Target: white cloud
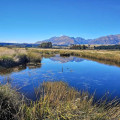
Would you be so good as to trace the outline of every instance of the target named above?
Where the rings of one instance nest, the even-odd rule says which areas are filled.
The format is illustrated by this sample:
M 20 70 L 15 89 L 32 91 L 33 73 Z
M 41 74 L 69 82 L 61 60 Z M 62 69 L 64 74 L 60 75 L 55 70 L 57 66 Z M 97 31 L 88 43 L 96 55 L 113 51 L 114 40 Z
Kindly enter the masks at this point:
M 9 40 L 11 41 L 3 41 L 1 42 L 10 43 L 17 43 L 17 41 L 13 41 Z

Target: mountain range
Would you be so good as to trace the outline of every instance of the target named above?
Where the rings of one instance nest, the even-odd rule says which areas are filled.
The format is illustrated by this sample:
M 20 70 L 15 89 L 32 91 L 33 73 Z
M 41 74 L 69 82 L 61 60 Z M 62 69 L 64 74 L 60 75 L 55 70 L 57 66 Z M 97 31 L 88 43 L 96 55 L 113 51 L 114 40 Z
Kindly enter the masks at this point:
M 44 40 L 36 42 L 35 44 L 40 44 L 44 42 L 52 42 L 53 45 L 64 45 L 79 44 L 103 44 L 103 45 L 107 44 L 111 45 L 109 44 L 116 44 L 114 45 L 119 44 L 120 44 L 120 34 L 116 34 L 118 35 L 110 35 L 101 37 L 94 39 L 85 39 L 80 37 L 76 37 L 75 39 L 75 37 L 63 36 L 57 37 L 53 37 L 49 39 Z

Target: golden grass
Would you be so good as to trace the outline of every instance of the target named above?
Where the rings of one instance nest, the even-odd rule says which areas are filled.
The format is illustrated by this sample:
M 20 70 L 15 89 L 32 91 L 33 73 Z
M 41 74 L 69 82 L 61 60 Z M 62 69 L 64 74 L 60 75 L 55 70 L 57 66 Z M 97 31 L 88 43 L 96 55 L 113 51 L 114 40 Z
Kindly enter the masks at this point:
M 17 48 L 9 49 L 11 48 L 0 47 L 0 59 L 7 58 L 17 58 L 14 56 L 18 56 L 20 54 L 24 54 L 28 56 L 30 58 L 31 56 L 31 61 L 38 61 L 41 59 L 39 58 L 46 57 L 50 57 L 56 55 L 54 54 L 68 55 L 72 55 L 76 56 L 90 59 L 99 61 L 104 63 L 109 62 L 111 63 L 109 64 L 118 64 L 119 66 L 120 62 L 120 51 L 114 51 L 110 50 L 112 51 L 104 50 L 78 50 L 62 49 L 47 49 L 31 48 L 27 49 L 23 48 Z
M 0 85 L 0 120 L 16 120 L 20 119 L 20 109 L 22 105 L 22 101 L 20 97 L 20 94 L 15 91 L 16 90 L 10 89 L 12 88 L 8 85 Z
M 26 50 L 23 48 L 15 48 L 11 49 L 6 47 L 0 47 L 0 57 L 4 55 L 10 56 L 14 56 L 16 54 L 22 54 L 20 53 L 25 54 L 26 54 Z
M 3 120 L 52 120 L 119 120 L 120 118 L 120 104 L 117 100 L 113 100 L 110 102 L 108 102 L 100 100 L 97 102 L 93 102 L 94 98 L 95 97 L 86 92 L 79 92 L 77 91 L 73 88 L 69 87 L 66 83 L 60 82 L 44 82 L 40 87 L 36 88 L 35 92 L 37 93 L 35 94 L 41 97 L 36 101 L 32 101 L 28 103 L 27 101 L 25 102 L 16 91 L 10 88 L 10 86 L 6 85 L 0 86 L 0 119 Z
M 24 116 L 24 120 L 66 120 L 111 120 L 116 119 L 114 120 L 120 119 L 120 106 L 116 100 L 115 102 L 115 100 L 108 103 L 107 103 L 104 101 L 99 101 L 99 104 L 93 102 L 94 96 L 90 96 L 87 92 L 79 92 L 75 90 L 72 88 L 68 87 L 68 85 L 62 82 L 46 82 L 41 86 L 37 93 L 41 92 L 40 93 L 40 98 L 39 100 L 35 102 L 31 102 L 30 106 L 24 105 L 24 107 L 23 107 L 25 115 Z
M 27 56 L 29 61 L 32 62 L 41 62 L 41 60 L 42 58 L 40 53 L 29 51 L 28 53 L 27 51 Z
M 110 50 L 112 51 L 104 50 L 77 50 L 63 49 L 35 49 L 38 51 L 44 53 L 47 51 L 55 53 L 66 54 L 68 54 L 81 57 L 90 58 L 94 60 L 99 60 L 108 61 L 118 64 L 120 64 L 120 51 L 114 51 Z
M 11 49 L 11 48 L 0 47 L 0 65 L 3 67 L 7 67 L 7 68 L 16 66 L 28 63 L 29 62 L 41 62 L 42 56 L 41 58 L 41 54 L 35 51 L 33 51 L 23 48 L 15 48 Z

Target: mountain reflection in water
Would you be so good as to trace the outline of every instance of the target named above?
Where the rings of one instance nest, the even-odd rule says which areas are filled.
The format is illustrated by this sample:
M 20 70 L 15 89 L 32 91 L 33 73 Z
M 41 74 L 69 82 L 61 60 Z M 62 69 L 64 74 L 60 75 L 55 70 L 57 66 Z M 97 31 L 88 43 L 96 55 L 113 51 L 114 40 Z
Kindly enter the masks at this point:
M 85 60 L 84 58 L 79 58 L 74 56 L 66 57 L 62 57 L 59 55 L 54 56 L 56 57 L 51 57 L 50 60 L 54 61 L 58 61 L 62 63 L 73 62 L 81 62 Z
M 92 94 L 96 91 L 96 96 L 98 97 L 102 97 L 108 90 L 113 97 L 117 95 L 120 99 L 120 79 L 119 81 L 120 75 L 120 67 L 115 67 L 117 66 L 111 65 L 101 64 L 101 63 L 83 58 L 73 56 L 67 57 L 61 57 L 57 54 L 56 56 L 48 58 L 43 58 L 41 62 L 41 64 L 37 65 L 30 63 L 28 65 L 24 66 L 20 66 L 13 68 L 9 69 L 1 68 L 0 71 L 0 83 L 8 83 L 12 85 L 12 87 L 14 87 L 18 88 L 21 93 L 25 94 L 28 98 L 36 100 L 34 89 L 37 87 L 45 81 L 61 81 L 65 82 L 72 87 L 73 87 L 79 90 L 86 90 Z

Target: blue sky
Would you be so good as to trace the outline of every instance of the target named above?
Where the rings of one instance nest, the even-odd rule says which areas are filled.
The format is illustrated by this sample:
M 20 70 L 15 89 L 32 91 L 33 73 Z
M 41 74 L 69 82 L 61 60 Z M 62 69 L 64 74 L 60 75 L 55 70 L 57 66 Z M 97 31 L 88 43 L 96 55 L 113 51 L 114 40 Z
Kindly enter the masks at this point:
M 120 0 L 0 0 L 0 42 L 16 42 L 20 43 L 24 42 L 33 43 L 39 40 L 43 40 L 54 36 L 69 35 L 67 36 L 82 37 L 87 39 L 90 38 L 96 38 L 102 36 L 113 34 L 120 34 Z

